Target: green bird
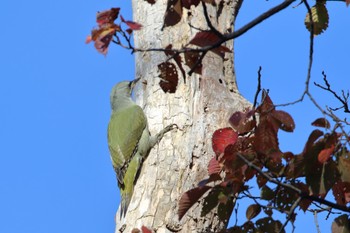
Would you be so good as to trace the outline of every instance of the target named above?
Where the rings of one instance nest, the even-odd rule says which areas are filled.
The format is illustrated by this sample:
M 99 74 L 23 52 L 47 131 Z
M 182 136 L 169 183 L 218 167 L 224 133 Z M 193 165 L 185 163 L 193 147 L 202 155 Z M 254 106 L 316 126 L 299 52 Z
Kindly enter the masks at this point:
M 110 98 L 112 111 L 110 121 L 108 127 L 108 143 L 113 167 L 116 173 L 119 188 L 121 195 L 121 205 L 120 218 L 122 218 L 126 213 L 133 194 L 134 187 L 143 162 L 154 145 L 161 140 L 165 133 L 173 129 L 175 124 L 168 126 L 153 137 L 150 134 L 146 116 L 141 107 L 134 102 L 131 97 L 132 91 L 139 78 L 130 82 L 128 81 L 124 81 L 117 84 L 113 87 Z

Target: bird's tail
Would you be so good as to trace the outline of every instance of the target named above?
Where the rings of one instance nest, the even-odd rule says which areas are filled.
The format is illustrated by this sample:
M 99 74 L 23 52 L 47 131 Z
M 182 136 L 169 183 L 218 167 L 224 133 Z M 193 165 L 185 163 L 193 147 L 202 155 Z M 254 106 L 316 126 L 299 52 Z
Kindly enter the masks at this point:
M 126 194 L 126 190 L 123 190 L 121 194 L 120 215 L 120 219 L 124 218 L 126 214 L 127 210 L 131 200 L 131 194 L 130 196 L 127 192 Z

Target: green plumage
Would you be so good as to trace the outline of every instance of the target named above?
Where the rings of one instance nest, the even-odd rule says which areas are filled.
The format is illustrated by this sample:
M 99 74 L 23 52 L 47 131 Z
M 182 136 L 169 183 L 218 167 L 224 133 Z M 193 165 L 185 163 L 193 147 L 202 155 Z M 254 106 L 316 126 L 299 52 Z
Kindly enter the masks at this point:
M 147 125 L 147 120 L 142 108 L 134 103 L 131 98 L 132 90 L 137 80 L 130 82 L 121 82 L 114 86 L 111 95 L 111 102 L 112 112 L 110 121 L 108 127 L 108 143 L 111 156 L 112 164 L 117 175 L 118 184 L 121 194 L 121 216 L 125 216 L 129 204 L 133 193 L 133 188 L 137 178 L 137 175 L 141 167 L 143 160 L 147 155 L 150 145 L 149 141 L 150 137 Z
M 146 117 L 141 107 L 137 105 L 131 98 L 131 94 L 134 86 L 139 79 L 137 79 L 131 82 L 121 82 L 113 87 L 111 95 L 111 104 L 112 112 L 110 121 L 108 127 L 108 131 L 107 135 L 112 164 L 116 173 L 121 195 L 121 217 L 125 216 L 126 213 L 133 194 L 133 191 L 142 163 L 147 156 L 152 147 L 161 140 L 165 133 L 171 130 L 176 125 L 169 125 L 152 138 L 150 135 Z

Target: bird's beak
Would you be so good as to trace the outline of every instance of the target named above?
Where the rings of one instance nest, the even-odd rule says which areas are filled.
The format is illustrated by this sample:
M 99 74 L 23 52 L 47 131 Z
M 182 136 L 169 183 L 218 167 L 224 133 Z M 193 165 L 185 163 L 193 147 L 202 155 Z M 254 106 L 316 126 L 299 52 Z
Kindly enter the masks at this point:
M 133 89 L 134 88 L 136 84 L 141 78 L 138 78 L 132 81 L 131 82 L 131 89 Z

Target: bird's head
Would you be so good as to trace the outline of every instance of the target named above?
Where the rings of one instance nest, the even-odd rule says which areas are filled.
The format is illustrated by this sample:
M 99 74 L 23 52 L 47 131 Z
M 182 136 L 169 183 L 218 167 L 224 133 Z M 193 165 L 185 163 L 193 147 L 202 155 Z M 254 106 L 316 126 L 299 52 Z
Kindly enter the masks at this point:
M 130 98 L 132 93 L 133 89 L 138 81 L 141 79 L 139 78 L 132 81 L 123 81 L 118 83 L 113 87 L 110 98 L 111 100 L 112 107 L 117 100 L 128 99 Z

